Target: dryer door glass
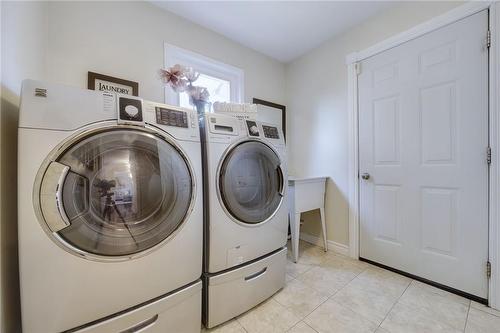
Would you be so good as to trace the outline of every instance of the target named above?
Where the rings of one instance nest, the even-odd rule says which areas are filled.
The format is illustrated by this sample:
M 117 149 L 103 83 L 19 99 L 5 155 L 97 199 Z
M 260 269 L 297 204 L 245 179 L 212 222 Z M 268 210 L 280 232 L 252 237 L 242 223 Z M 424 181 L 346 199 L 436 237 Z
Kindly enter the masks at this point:
M 159 244 L 179 228 L 185 219 L 192 201 L 192 182 L 190 169 L 185 158 L 173 145 L 150 133 L 140 130 L 129 130 L 117 129 L 99 133 L 86 138 L 72 146 L 56 160 L 70 168 L 61 190 L 62 206 L 70 225 L 58 231 L 58 235 L 73 248 L 81 252 L 104 256 L 124 256 L 138 253 Z
M 240 222 L 254 224 L 262 222 L 266 220 L 274 214 L 278 208 L 282 200 L 284 186 L 283 182 L 284 178 L 280 165 L 280 159 L 272 149 L 263 143 L 256 141 L 248 141 L 238 145 L 231 150 L 223 162 L 219 178 L 219 188 L 222 201 L 229 213 Z

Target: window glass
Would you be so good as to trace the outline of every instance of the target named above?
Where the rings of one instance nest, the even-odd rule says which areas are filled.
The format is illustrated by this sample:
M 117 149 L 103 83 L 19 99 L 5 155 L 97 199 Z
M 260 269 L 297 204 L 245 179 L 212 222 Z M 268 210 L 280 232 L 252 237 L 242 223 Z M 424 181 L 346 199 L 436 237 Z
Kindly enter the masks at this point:
M 210 94 L 210 98 L 209 102 L 213 103 L 217 101 L 222 102 L 230 102 L 231 100 L 230 91 L 231 93 L 231 85 L 230 81 L 225 80 L 204 74 L 200 74 L 199 78 L 194 82 L 194 86 L 199 86 L 207 88 L 207 89 Z M 189 98 L 188 93 L 184 92 L 179 94 L 179 106 L 183 107 L 192 108 L 191 104 L 189 102 Z

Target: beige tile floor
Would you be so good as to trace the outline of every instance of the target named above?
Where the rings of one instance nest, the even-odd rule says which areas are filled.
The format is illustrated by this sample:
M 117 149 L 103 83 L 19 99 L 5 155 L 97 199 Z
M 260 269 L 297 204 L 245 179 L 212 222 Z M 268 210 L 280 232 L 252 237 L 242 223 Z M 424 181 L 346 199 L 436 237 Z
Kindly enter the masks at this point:
M 287 281 L 285 287 L 268 300 L 225 324 L 203 332 L 218 333 L 269 333 L 280 332 L 301 333 L 360 332 L 393 333 L 397 332 L 412 333 L 454 332 L 479 333 L 500 332 L 500 312 L 484 306 L 480 304 L 383 269 L 330 252 L 325 253 L 322 248 L 300 241 L 299 262 L 295 264 L 289 259 L 287 265 Z

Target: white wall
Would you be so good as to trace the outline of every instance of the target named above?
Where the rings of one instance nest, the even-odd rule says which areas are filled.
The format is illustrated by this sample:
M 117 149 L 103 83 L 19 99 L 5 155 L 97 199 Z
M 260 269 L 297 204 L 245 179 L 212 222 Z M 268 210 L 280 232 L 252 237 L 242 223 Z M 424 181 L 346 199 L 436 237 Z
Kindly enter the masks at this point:
M 285 104 L 285 66 L 278 62 L 165 11 L 149 3 L 141 2 L 5 2 L 1 3 L 2 39 L 1 50 L 2 85 L 0 131 L 1 178 L 0 224 L 2 313 L 0 332 L 11 333 L 19 332 L 19 291 L 17 271 L 16 182 L 17 127 L 19 95 L 22 80 L 26 78 L 39 79 L 87 88 L 87 71 L 93 71 L 139 82 L 139 94 L 147 100 L 164 101 L 164 90 L 157 76 L 158 69 L 163 66 L 163 46 L 165 42 L 179 46 L 240 68 L 245 71 L 245 100 L 250 101 L 254 97 Z
M 348 171 L 347 167 L 348 152 L 347 121 L 348 117 L 347 106 L 347 78 L 346 55 L 352 52 L 364 49 L 378 42 L 447 11 L 460 4 L 459 2 L 408 2 L 397 6 L 332 39 L 286 66 L 286 97 L 288 114 L 289 156 L 291 174 L 298 176 L 317 176 L 322 175 L 330 177 L 327 187 L 326 214 L 328 239 L 335 242 L 348 245 L 348 188 L 347 181 Z M 305 221 L 303 232 L 317 236 L 320 235 L 319 215 L 317 211 L 302 215 Z
M 45 5 L 38 3 L 21 3 L 14 5 L 3 2 L 1 6 L 1 79 L 1 112 L 0 135 L 1 139 L 0 152 L 0 197 L 0 230 L 1 290 L 2 294 L 1 303 L 1 332 L 14 333 L 20 331 L 19 295 L 17 251 L 17 212 L 16 187 L 17 167 L 16 163 L 17 155 L 17 129 L 20 82 L 24 77 L 42 78 L 44 74 L 44 45 L 45 31 L 39 28 L 46 25 Z
M 214 33 L 148 3 L 138 2 L 117 3 L 113 2 L 84 3 L 64 2 L 51 2 L 48 6 L 49 23 L 47 33 L 48 37 L 47 58 L 47 78 L 51 81 L 86 87 L 87 81 L 86 75 L 89 70 L 121 77 L 139 82 L 140 96 L 155 101 L 163 101 L 164 95 L 163 89 L 157 77 L 158 69 L 163 66 L 163 41 L 194 51 L 245 70 L 245 96 L 247 101 L 251 101 L 252 97 L 258 97 L 284 103 L 284 65 L 254 51 L 250 50 Z

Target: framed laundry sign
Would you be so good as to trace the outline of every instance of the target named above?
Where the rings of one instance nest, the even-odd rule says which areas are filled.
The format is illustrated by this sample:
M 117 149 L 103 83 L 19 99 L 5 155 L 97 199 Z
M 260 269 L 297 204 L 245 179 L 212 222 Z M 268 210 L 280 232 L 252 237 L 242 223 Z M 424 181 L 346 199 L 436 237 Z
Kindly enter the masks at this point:
M 88 74 L 88 89 L 95 90 L 111 92 L 130 95 L 138 96 L 138 92 L 139 86 L 138 82 L 131 81 L 89 71 Z

